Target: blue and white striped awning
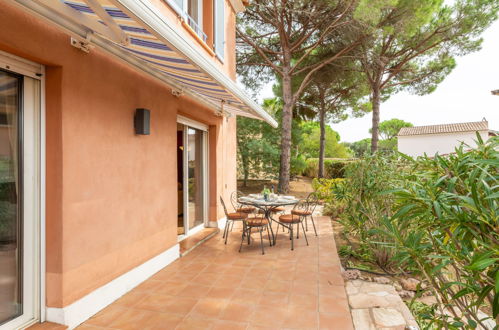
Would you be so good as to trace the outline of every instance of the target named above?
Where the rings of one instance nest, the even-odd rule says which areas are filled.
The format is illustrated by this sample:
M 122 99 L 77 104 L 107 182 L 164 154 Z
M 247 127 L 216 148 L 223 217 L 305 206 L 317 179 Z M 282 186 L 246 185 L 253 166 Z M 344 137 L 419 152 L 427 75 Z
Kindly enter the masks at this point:
M 234 82 L 224 75 L 209 61 L 193 55 L 200 55 L 188 42 L 177 37 L 168 35 L 157 30 L 164 28 L 167 32 L 168 21 L 158 21 L 159 14 L 157 8 L 155 14 L 151 4 L 144 5 L 144 0 L 125 1 L 117 0 L 34 0 L 38 3 L 36 8 L 57 9 L 57 19 L 63 13 L 74 11 L 81 16 L 77 23 L 74 17 L 72 23 L 80 24 L 89 31 L 131 55 L 149 70 L 164 77 L 174 88 L 204 101 L 203 103 L 216 110 L 264 120 L 276 127 L 276 121 L 258 105 L 249 98 Z M 87 20 L 98 22 L 107 27 L 119 28 L 127 42 L 118 42 L 102 35 L 98 24 L 93 27 L 86 24 Z M 30 1 L 22 0 L 14 0 L 27 6 Z M 96 13 L 94 9 L 106 11 Z M 151 22 L 156 18 L 155 25 Z M 59 8 L 62 2 L 64 8 Z

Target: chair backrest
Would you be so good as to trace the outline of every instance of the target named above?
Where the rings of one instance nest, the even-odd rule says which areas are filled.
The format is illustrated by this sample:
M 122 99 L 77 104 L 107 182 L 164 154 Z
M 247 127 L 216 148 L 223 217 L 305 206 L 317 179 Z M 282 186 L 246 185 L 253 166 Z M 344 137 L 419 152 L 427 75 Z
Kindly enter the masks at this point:
M 232 206 L 233 206 L 234 210 L 236 210 L 241 206 L 239 206 L 240 204 L 238 200 L 242 193 L 238 191 L 233 191 L 230 198 Z
M 228 216 L 228 212 L 224 201 L 221 195 L 220 197 L 220 201 L 223 207 L 225 215 Z
M 302 199 L 300 199 L 298 203 L 294 205 L 293 210 L 298 210 L 307 212 L 306 211 L 308 210 L 309 206 L 308 200 Z
M 307 198 L 308 210 L 309 211 L 313 213 L 314 212 L 316 207 L 319 203 L 319 200 L 317 195 L 314 191 L 313 193 L 310 193 Z

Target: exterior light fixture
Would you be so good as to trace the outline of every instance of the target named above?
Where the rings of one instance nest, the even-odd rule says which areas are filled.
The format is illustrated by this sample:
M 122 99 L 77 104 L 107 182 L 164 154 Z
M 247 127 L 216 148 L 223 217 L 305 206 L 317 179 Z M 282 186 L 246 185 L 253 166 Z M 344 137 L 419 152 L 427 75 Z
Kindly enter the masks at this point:
M 140 135 L 150 135 L 150 110 L 140 108 L 136 110 L 134 118 L 134 122 L 135 134 Z

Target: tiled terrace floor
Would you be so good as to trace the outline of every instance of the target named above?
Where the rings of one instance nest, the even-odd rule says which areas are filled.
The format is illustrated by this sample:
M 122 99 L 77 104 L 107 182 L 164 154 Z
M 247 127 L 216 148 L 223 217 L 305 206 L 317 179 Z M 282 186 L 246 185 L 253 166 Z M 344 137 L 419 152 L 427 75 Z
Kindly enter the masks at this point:
M 223 245 L 222 232 L 162 270 L 80 326 L 79 329 L 96 329 L 103 328 L 126 329 L 328 329 L 349 330 L 353 328 L 329 218 L 317 217 L 319 237 L 315 237 L 309 227 L 308 235 L 310 246 L 306 246 L 305 239 L 301 236 L 295 243 L 295 250 L 291 252 L 289 238 L 281 231 L 278 236 L 277 245 L 271 248 L 266 240 L 265 255 L 261 255 L 259 234 L 254 234 L 251 246 L 243 245 L 242 253 L 238 252 L 242 230 L 234 228 L 227 245 Z

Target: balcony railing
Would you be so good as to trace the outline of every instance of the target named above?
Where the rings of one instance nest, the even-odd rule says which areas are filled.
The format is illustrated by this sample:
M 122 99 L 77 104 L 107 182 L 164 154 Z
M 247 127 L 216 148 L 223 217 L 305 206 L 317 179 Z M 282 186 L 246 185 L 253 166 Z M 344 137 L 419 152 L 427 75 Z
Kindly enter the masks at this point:
M 206 43 L 207 39 L 207 35 L 204 33 L 202 29 L 194 19 L 186 13 L 185 14 L 187 18 L 187 22 L 188 24 L 201 39 Z

